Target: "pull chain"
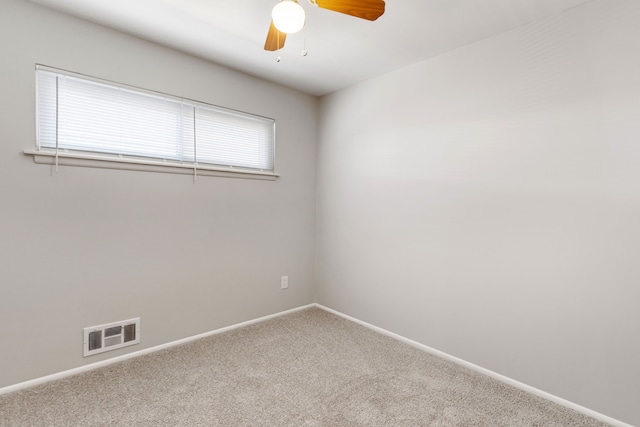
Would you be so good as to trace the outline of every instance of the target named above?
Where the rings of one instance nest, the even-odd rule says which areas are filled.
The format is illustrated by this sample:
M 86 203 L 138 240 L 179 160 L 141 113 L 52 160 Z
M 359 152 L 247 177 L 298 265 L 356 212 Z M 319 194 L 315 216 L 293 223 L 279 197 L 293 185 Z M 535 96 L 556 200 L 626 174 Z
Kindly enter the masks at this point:
M 306 49 L 306 27 L 307 29 L 306 21 L 303 30 L 303 49 L 301 53 L 301 54 L 303 57 L 308 55 L 308 51 Z

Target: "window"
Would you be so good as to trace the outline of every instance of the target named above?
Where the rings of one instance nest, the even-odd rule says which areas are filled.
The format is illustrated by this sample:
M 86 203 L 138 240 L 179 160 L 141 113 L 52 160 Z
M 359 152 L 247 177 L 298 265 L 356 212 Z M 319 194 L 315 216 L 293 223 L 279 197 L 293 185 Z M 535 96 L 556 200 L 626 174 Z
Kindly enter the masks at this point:
M 214 170 L 248 172 L 274 175 L 275 121 L 271 119 L 198 102 L 90 78 L 38 65 L 36 69 L 37 79 L 37 152 L 27 154 L 47 153 L 51 156 L 81 158 L 167 166 L 197 170 Z

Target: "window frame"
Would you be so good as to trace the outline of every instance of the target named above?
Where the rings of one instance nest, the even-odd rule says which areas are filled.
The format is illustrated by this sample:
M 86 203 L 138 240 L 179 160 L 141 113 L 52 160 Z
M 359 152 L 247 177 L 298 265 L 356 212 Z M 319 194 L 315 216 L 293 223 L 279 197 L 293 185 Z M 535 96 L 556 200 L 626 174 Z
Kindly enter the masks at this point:
M 198 176 L 216 176 L 274 180 L 280 176 L 276 172 L 276 121 L 272 118 L 220 106 L 200 101 L 112 81 L 45 65 L 36 64 L 35 71 L 36 86 L 35 97 L 35 137 L 35 149 L 25 149 L 23 154 L 33 156 L 34 163 L 53 165 L 57 170 L 59 165 L 158 172 L 175 173 L 193 175 L 194 179 Z M 39 70 L 68 76 L 152 96 L 166 98 L 176 102 L 185 103 L 190 106 L 216 110 L 226 114 L 245 116 L 252 119 L 264 120 L 273 122 L 272 141 L 271 153 L 273 169 L 263 169 L 240 166 L 227 166 L 197 161 L 168 160 L 161 157 L 155 157 L 128 155 L 121 155 L 116 152 L 108 153 L 86 150 L 76 150 L 46 147 L 41 146 L 40 132 L 38 72 Z

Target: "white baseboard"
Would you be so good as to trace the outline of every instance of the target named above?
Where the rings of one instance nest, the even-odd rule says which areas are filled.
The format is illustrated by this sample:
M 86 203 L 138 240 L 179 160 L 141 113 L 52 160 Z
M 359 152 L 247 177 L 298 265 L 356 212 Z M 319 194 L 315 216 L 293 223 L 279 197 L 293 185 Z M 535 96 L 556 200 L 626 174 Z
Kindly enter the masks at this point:
M 373 330 L 384 335 L 388 336 L 410 345 L 416 348 L 471 369 L 532 394 L 546 399 L 565 407 L 569 408 L 598 420 L 612 425 L 616 427 L 634 427 L 628 424 L 559 397 L 523 383 L 451 355 L 438 350 L 376 326 L 316 303 L 316 307 Z
M 24 389 L 92 370 L 115 363 L 186 343 L 239 328 L 310 308 L 316 307 L 393 338 L 419 349 L 442 358 L 461 365 L 530 393 L 541 397 L 616 427 L 634 427 L 628 424 L 541 390 L 456 357 L 376 326 L 316 303 L 307 305 L 254 319 L 193 336 L 130 353 L 46 376 L 0 388 L 0 395 Z
M 115 363 L 186 343 L 196 340 L 225 332 L 242 327 L 261 322 L 316 306 L 314 303 L 303 306 L 232 325 L 182 339 L 159 345 L 112 358 L 49 375 L 8 386 L 0 388 L 0 395 L 20 390 L 85 372 L 89 371 Z

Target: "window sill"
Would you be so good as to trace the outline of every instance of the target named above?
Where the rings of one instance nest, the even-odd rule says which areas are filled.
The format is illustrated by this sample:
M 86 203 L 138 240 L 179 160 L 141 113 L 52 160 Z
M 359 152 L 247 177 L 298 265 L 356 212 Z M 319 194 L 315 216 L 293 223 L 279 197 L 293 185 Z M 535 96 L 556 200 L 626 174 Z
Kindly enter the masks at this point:
M 58 165 L 126 170 L 194 175 L 194 166 L 166 161 L 142 159 L 123 158 L 94 154 L 60 151 L 57 153 Z M 276 173 L 229 167 L 230 168 L 218 168 L 210 166 L 197 165 L 196 176 L 210 176 L 265 180 L 275 180 L 280 176 Z M 38 164 L 56 165 L 56 151 L 50 151 L 27 149 L 23 154 L 33 156 L 34 162 Z

